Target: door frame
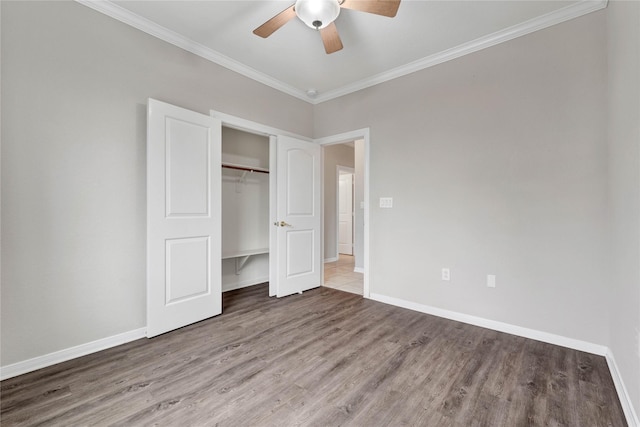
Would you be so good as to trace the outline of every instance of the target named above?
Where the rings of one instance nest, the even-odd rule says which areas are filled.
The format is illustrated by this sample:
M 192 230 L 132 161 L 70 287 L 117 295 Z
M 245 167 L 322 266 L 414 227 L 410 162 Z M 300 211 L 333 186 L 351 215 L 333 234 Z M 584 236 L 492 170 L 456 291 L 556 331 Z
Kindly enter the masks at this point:
M 340 206 L 339 208 L 340 200 L 340 174 L 352 174 L 352 207 L 351 211 L 352 219 L 352 255 L 353 255 L 355 244 L 354 234 L 355 226 L 355 218 L 354 216 L 356 207 L 355 206 L 355 170 L 354 168 L 341 165 L 337 165 L 336 168 L 336 228 L 336 257 L 339 258 L 340 252 L 340 242 L 339 244 L 340 236 Z
M 232 115 L 214 110 L 210 110 L 210 116 L 219 119 L 223 127 L 227 127 L 254 134 L 269 137 L 270 160 L 269 189 L 270 194 L 269 213 L 269 220 L 270 224 L 276 221 L 276 204 L 274 198 L 276 194 L 276 176 L 275 169 L 271 170 L 276 163 L 276 143 L 278 135 L 287 136 L 309 142 L 315 142 L 313 139 L 290 132 Z M 270 227 L 269 240 L 269 247 L 270 251 L 269 262 L 269 296 L 276 296 L 277 265 L 275 256 L 271 253 L 275 248 L 275 244 L 277 237 L 277 229 L 274 227 Z M 321 270 L 321 284 L 324 278 Z
M 370 127 L 360 129 L 320 138 L 314 140 L 315 143 L 325 146 L 340 144 L 357 140 L 364 140 L 364 165 L 363 169 L 364 181 L 364 232 L 363 240 L 364 276 L 363 297 L 369 299 L 370 295 L 371 280 L 370 273 L 370 174 Z M 324 181 L 324 162 L 323 162 L 322 171 L 323 175 L 322 182 Z M 322 191 L 322 203 L 324 207 L 324 191 Z M 323 241 L 322 253 L 324 253 L 324 236 Z M 323 151 L 323 159 L 324 161 L 324 149 Z M 322 278 L 324 284 L 324 274 Z

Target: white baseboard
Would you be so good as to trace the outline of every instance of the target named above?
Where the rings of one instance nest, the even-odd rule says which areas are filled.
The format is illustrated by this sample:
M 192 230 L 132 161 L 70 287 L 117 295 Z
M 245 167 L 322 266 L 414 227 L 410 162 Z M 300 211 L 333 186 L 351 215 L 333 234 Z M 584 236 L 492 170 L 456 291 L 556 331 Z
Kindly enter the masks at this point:
M 222 292 L 225 292 L 243 288 L 252 286 L 264 283 L 269 281 L 269 276 L 265 277 L 247 280 L 236 283 L 225 285 L 224 283 L 222 286 Z
M 4 380 L 10 378 L 50 366 L 110 348 L 142 338 L 146 337 L 146 327 L 145 327 L 76 346 L 5 366 L 0 366 L 0 380 Z M 246 287 L 266 282 L 270 279 L 267 277 L 239 283 L 225 290 L 226 291 Z
M 640 420 L 634 408 L 630 397 L 622 379 L 613 354 L 610 349 L 607 349 L 606 358 L 617 393 L 629 427 L 640 427 Z
M 324 263 L 327 263 L 336 262 L 340 259 L 337 257 L 333 257 L 329 258 L 326 258 L 324 259 Z
M 433 315 L 440 317 L 490 329 L 536 340 L 594 354 L 602 356 L 606 355 L 607 350 L 606 346 L 591 343 L 558 335 L 527 328 L 456 312 L 404 300 L 379 294 L 371 293 L 369 298 L 377 301 Z
M 5 366 L 0 367 L 0 380 L 4 380 L 10 378 L 50 366 L 76 358 L 110 348 L 136 340 L 146 336 L 146 328 L 142 328 L 126 332 L 73 347 Z
M 364 268 L 360 267 L 354 267 L 354 272 L 359 273 L 365 274 L 364 273 Z

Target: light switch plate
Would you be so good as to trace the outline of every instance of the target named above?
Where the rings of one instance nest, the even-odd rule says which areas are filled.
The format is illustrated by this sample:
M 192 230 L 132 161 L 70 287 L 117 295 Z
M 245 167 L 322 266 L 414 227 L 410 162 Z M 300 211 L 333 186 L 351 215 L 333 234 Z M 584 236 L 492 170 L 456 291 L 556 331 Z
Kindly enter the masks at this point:
M 496 287 L 496 276 L 494 275 L 487 275 L 487 287 L 494 288 Z
M 393 206 L 393 199 L 390 197 L 380 197 L 379 202 L 379 203 L 380 208 L 392 208 Z

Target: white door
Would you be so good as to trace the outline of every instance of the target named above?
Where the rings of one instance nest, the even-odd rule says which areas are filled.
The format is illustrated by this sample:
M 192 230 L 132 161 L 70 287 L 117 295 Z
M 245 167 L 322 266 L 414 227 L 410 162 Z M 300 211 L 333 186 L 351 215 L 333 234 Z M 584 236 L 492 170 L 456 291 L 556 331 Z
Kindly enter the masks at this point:
M 221 120 L 150 99 L 148 107 L 147 154 L 147 337 L 152 337 L 221 313 L 221 177 Z
M 321 147 L 315 144 L 283 136 L 277 136 L 277 184 L 276 221 L 273 226 L 277 227 L 276 240 L 277 272 L 276 295 L 281 297 L 320 286 L 321 274 L 321 181 L 320 165 Z
M 338 205 L 338 252 L 341 254 L 353 255 L 353 174 L 349 173 L 339 172 Z

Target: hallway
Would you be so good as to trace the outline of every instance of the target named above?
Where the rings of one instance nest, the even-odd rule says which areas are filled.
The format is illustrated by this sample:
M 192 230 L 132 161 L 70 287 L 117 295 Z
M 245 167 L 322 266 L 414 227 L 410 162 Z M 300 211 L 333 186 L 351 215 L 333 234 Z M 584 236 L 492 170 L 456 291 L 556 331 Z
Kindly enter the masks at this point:
M 324 263 L 324 282 L 323 286 L 335 289 L 360 295 L 363 295 L 363 274 L 361 273 L 354 272 L 355 262 L 355 257 L 348 255 L 340 254 L 337 262 Z

